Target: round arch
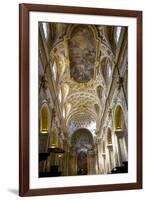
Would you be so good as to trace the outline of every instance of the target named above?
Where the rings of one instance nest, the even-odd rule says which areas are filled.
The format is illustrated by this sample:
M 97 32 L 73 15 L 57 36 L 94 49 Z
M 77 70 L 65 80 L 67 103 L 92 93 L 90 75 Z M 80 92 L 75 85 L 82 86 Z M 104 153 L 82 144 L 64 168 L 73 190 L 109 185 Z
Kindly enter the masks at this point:
M 106 85 L 107 85 L 110 79 L 111 75 L 112 68 L 111 63 L 108 57 L 104 57 L 101 61 L 101 73 L 104 79 Z
M 110 128 L 108 128 L 107 131 L 107 144 L 112 144 L 112 133 Z
M 122 105 L 117 105 L 116 109 L 115 110 L 115 117 L 114 122 L 116 131 L 117 130 L 123 130 L 124 128 L 124 124 L 125 122 L 124 117 L 123 110 L 121 106 Z
M 96 90 L 97 92 L 97 94 L 100 100 L 102 99 L 103 95 L 103 87 L 100 85 L 98 85 Z
M 45 134 L 49 133 L 50 125 L 51 119 L 50 121 L 50 116 L 49 109 L 47 103 L 43 103 L 43 104 L 40 111 L 40 133 Z

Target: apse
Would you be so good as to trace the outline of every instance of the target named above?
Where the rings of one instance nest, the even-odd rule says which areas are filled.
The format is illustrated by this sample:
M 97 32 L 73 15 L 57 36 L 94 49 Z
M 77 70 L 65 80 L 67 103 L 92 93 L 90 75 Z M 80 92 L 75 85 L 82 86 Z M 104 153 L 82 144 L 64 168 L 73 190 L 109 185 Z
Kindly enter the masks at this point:
M 78 152 L 82 151 L 86 151 L 90 149 L 92 149 L 92 144 L 93 146 L 94 142 L 92 134 L 89 130 L 84 128 L 79 128 L 81 129 L 77 129 L 72 135 L 71 139 L 71 143 L 72 147 L 74 147 Z

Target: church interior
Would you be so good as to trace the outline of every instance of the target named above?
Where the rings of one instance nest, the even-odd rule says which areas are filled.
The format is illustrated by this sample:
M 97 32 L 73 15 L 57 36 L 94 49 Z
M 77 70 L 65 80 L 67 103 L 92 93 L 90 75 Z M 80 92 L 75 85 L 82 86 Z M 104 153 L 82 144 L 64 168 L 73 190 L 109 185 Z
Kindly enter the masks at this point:
M 39 166 L 39 177 L 69 176 L 84 175 L 98 175 L 103 174 L 128 173 L 128 28 L 123 26 L 90 25 L 88 24 L 75 24 L 59 23 L 39 22 L 38 27 L 38 88 L 39 94 L 38 98 L 39 128 L 39 150 L 38 154 Z

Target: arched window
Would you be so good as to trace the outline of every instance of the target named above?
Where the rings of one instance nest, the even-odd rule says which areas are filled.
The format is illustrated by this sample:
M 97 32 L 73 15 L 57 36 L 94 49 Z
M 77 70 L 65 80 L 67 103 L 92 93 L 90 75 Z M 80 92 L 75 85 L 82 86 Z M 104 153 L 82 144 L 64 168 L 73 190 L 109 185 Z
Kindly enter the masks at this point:
M 105 68 L 107 61 L 106 57 L 104 57 L 101 62 L 101 72 L 103 76 L 104 80 L 105 79 L 106 73 L 105 72 Z
M 101 72 L 103 76 L 105 83 L 108 84 L 110 77 L 111 79 L 111 73 L 112 71 L 111 66 L 112 68 L 111 63 L 107 57 L 104 57 L 101 62 Z
M 47 41 L 48 37 L 48 26 L 46 22 L 43 22 L 42 24 L 45 38 Z
M 102 99 L 103 91 L 102 85 L 101 87 L 100 84 L 97 88 L 97 92 L 99 99 Z
M 95 104 L 94 107 L 97 114 L 99 114 L 99 109 L 100 111 L 98 104 Z
M 108 58 L 107 65 L 107 75 L 109 79 L 111 77 L 112 69 L 112 64 L 110 60 Z
M 51 148 L 55 148 L 58 147 L 58 137 L 57 128 L 53 128 L 52 135 L 52 139 Z
M 47 104 L 46 104 L 42 106 L 40 116 L 40 132 L 44 134 L 49 132 L 49 124 L 50 126 L 49 121 L 49 113 Z
M 52 69 L 53 71 L 53 77 L 56 82 L 57 76 L 57 66 L 55 61 L 54 61 Z
M 116 38 L 116 43 L 118 43 L 120 37 L 121 31 L 122 26 L 121 28 L 121 26 L 117 26 L 116 31 L 116 36 L 115 40 Z
M 60 104 L 62 100 L 62 93 L 60 88 L 59 92 L 58 97 Z
M 115 113 L 115 129 L 120 130 L 118 129 L 123 129 L 124 124 L 124 120 L 123 111 L 120 105 L 119 104 L 116 108 Z
M 112 129 L 108 128 L 107 133 L 107 142 L 108 144 L 112 144 L 112 135 L 111 130 Z
M 64 119 L 65 117 L 65 108 L 63 108 L 63 113 L 62 114 Z

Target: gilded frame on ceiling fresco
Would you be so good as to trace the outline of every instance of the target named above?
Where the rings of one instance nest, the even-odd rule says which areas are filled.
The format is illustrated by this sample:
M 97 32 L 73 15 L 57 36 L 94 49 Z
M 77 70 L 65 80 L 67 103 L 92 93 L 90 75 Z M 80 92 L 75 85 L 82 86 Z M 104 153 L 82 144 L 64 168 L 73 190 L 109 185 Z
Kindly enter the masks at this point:
M 20 4 L 19 7 L 19 57 L 19 67 L 20 71 L 19 86 L 20 89 L 19 94 L 19 107 L 20 111 L 19 120 L 19 133 L 20 131 L 19 140 L 19 192 L 20 196 L 48 195 L 60 194 L 71 193 L 80 193 L 91 192 L 108 191 L 121 190 L 138 189 L 142 189 L 142 11 L 120 10 L 97 8 L 76 7 L 64 6 L 49 5 L 33 4 Z M 30 104 L 29 99 L 31 94 L 29 94 L 30 81 L 29 74 L 30 70 L 29 65 L 30 56 L 29 51 L 29 44 L 30 40 L 29 35 L 29 17 L 30 12 L 37 12 L 46 13 L 48 12 L 57 13 L 78 14 L 102 16 L 109 16 L 120 17 L 135 18 L 137 26 L 136 30 L 137 42 L 136 40 L 137 58 L 136 68 L 137 70 L 137 86 L 136 90 L 137 108 L 136 107 L 137 124 L 136 131 L 137 139 L 136 143 L 137 153 L 136 166 L 137 164 L 136 175 L 137 179 L 136 182 L 132 182 L 117 184 L 112 184 L 77 186 L 60 187 L 46 188 L 38 188 L 30 189 L 30 162 L 29 158 L 30 148 L 30 134 L 29 129 L 30 123 L 29 119 L 30 113 Z

